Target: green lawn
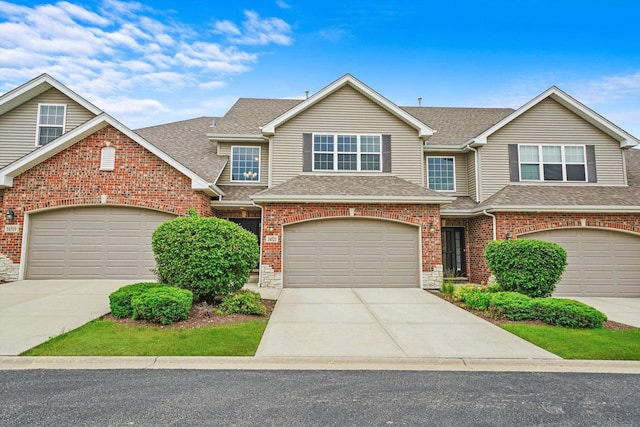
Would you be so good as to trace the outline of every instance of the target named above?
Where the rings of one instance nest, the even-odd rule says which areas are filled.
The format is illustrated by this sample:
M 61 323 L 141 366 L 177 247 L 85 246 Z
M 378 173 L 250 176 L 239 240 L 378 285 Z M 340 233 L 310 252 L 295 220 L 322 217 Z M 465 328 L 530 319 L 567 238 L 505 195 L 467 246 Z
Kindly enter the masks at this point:
M 77 329 L 52 339 L 22 354 L 26 356 L 254 356 L 267 324 L 266 320 L 185 330 L 175 329 L 164 329 L 123 325 L 103 320 L 95 320 Z
M 604 360 L 640 360 L 640 329 L 618 330 L 594 329 L 575 329 L 552 326 L 539 326 L 519 324 L 504 324 L 502 328 L 524 339 L 565 359 Z

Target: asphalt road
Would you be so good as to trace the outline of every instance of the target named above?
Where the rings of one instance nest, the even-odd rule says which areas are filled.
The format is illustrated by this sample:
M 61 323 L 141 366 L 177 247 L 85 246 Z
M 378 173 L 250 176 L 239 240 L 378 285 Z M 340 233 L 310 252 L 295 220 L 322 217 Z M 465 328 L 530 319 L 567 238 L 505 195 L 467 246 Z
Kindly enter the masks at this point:
M 88 371 L 69 370 L 65 371 L 0 371 L 0 426 L 341 426 L 386 426 L 409 425 L 460 426 L 468 425 L 499 426 L 557 425 L 566 426 L 640 426 L 640 375 L 531 373 L 368 371 L 276 371 L 116 370 Z

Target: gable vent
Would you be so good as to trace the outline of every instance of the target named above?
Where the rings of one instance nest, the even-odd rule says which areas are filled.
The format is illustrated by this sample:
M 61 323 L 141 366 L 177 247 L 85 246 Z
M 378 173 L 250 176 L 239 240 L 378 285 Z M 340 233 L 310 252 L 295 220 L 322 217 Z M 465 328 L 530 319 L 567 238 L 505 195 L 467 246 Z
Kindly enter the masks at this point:
M 101 149 L 101 157 L 100 170 L 109 171 L 114 170 L 115 162 L 115 153 L 116 151 L 114 147 L 108 146 Z

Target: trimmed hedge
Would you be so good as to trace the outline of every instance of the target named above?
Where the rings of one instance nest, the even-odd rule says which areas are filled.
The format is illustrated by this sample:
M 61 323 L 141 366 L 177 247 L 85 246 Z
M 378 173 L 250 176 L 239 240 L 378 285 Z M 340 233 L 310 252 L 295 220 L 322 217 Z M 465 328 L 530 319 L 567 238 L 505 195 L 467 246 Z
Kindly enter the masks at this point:
M 606 315 L 592 307 L 574 300 L 555 298 L 532 298 L 526 295 L 514 292 L 491 292 L 487 287 L 461 286 L 455 290 L 453 296 L 455 300 L 463 302 L 472 309 L 485 311 L 487 315 L 492 315 L 496 317 L 504 317 L 510 320 L 540 320 L 551 325 L 575 328 L 602 328 L 603 324 L 607 319 Z
M 219 312 L 226 314 L 239 313 L 253 315 L 264 315 L 266 312 L 266 308 L 262 301 L 261 294 L 247 290 L 241 290 L 236 293 L 225 297 L 222 301 L 219 307 Z
M 605 314 L 588 305 L 575 300 L 565 299 L 546 298 L 534 300 L 533 307 L 536 317 L 546 323 L 559 326 L 574 328 L 602 328 L 603 324 L 607 319 Z
M 517 292 L 533 297 L 548 297 L 553 293 L 555 287 L 567 265 L 567 253 L 559 244 L 531 239 L 523 239 L 515 240 L 492 241 L 487 244 L 484 255 L 489 266 L 503 290 Z
M 111 313 L 114 317 L 123 318 L 131 318 L 133 315 L 133 308 L 131 302 L 132 298 L 150 289 L 169 285 L 152 282 L 143 282 L 141 283 L 132 284 L 122 287 L 109 295 Z
M 534 307 L 533 303 L 534 299 L 526 295 L 515 292 L 498 292 L 490 295 L 490 300 L 489 304 L 491 311 L 495 313 L 498 316 L 503 316 L 510 320 L 518 321 L 535 319 Z
M 192 291 L 196 298 L 211 300 L 220 295 L 228 295 L 239 290 L 247 282 L 250 273 L 258 263 L 259 248 L 256 236 L 233 222 L 217 218 L 207 217 L 200 217 L 192 210 L 189 217 L 180 217 L 164 223 L 155 230 L 152 237 L 152 245 L 157 266 L 156 272 L 160 282 Z
M 176 321 L 182 320 L 186 320 L 192 306 L 193 300 L 193 294 L 191 291 L 169 286 L 152 288 L 132 298 L 133 318 L 137 320 L 142 319 L 165 325 L 171 324 Z

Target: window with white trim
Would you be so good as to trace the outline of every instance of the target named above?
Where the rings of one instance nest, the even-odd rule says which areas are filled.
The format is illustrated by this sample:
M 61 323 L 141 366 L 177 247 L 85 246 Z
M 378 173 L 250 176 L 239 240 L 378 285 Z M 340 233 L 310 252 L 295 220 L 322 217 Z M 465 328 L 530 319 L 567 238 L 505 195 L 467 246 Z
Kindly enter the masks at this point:
M 260 181 L 260 147 L 252 146 L 232 146 L 231 173 L 231 181 L 258 182 Z
M 62 104 L 39 104 L 38 109 L 38 124 L 36 145 L 40 146 L 44 145 L 60 136 L 64 131 L 66 109 L 66 105 Z
M 520 179 L 523 181 L 576 181 L 583 182 L 587 180 L 586 154 L 584 145 L 519 145 L 519 157 Z
M 313 171 L 365 171 L 380 172 L 382 169 L 382 150 L 381 135 L 337 134 L 313 134 Z
M 427 159 L 427 174 L 428 188 L 437 191 L 455 191 L 455 157 L 449 157 L 429 156 Z

